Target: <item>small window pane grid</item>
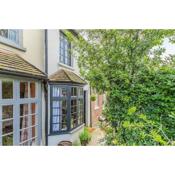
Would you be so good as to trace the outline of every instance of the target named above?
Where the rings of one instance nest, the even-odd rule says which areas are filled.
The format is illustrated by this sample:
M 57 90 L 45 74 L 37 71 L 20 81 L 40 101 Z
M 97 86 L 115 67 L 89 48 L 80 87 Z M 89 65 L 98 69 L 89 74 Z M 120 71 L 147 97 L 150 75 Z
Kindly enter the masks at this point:
M 0 29 L 0 36 L 9 40 L 17 44 L 19 44 L 19 30 L 13 29 Z
M 38 108 L 37 89 L 37 84 L 36 82 L 28 81 L 25 82 L 25 87 L 28 87 L 22 89 L 25 91 L 21 91 L 21 84 L 24 85 L 24 81 L 11 80 L 3 79 L 1 80 L 0 81 L 0 145 L 8 146 L 13 145 L 37 145 L 38 143 L 38 124 L 39 126 L 38 117 Z M 9 95 L 4 89 L 8 86 L 10 90 L 11 88 L 13 91 L 9 93 L 12 94 L 13 95 Z M 15 115 L 17 111 L 19 111 L 18 116 Z M 22 97 L 21 92 L 25 92 Z M 7 97 L 9 98 L 3 98 L 4 95 Z M 18 127 L 17 127 L 16 123 L 19 123 Z M 6 92 L 8 94 L 2 94 Z M 15 121 L 18 119 L 20 121 Z M 16 89 L 14 88 L 19 87 Z M 24 102 L 27 101 L 27 103 Z M 14 107 L 17 106 L 17 108 Z
M 52 122 L 52 130 L 53 132 L 66 131 L 68 127 L 67 124 L 67 93 L 67 88 L 63 87 L 59 87 L 55 86 L 52 89 L 51 94 L 53 101 L 52 99 L 51 104 Z
M 72 66 L 71 53 L 71 44 L 68 40 L 66 35 L 62 32 L 60 32 L 60 53 L 59 51 L 60 62 L 69 66 Z
M 74 129 L 84 123 L 84 100 L 83 89 L 84 88 L 76 86 L 78 87 L 66 86 L 52 85 L 51 88 L 51 133 L 61 133 L 70 131 Z M 65 92 L 66 90 L 66 95 L 64 96 L 62 96 L 60 92 L 63 91 L 63 88 Z
M 2 108 L 2 121 L 1 119 L 2 127 L 2 145 L 13 145 L 13 105 L 4 105 Z
M 37 119 L 38 114 L 36 112 L 36 103 L 32 103 L 30 104 L 20 104 L 20 145 L 36 145 L 35 139 L 36 141 L 38 133 L 37 135 L 38 117 Z

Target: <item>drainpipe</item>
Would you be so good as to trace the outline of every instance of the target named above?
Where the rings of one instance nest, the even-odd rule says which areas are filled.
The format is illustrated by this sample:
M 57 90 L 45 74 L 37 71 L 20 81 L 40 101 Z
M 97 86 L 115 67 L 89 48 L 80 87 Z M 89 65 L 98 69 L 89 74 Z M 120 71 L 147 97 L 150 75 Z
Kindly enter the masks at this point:
M 45 81 L 44 83 L 45 99 L 45 141 L 47 147 L 48 145 L 48 84 L 47 82 L 49 81 Z M 46 28 L 44 32 L 45 34 L 45 72 L 48 76 L 48 32 Z
M 48 74 L 48 32 L 46 28 L 45 31 L 45 73 Z
M 92 104 L 91 99 L 91 95 L 92 91 L 91 86 L 90 84 L 90 127 L 92 127 L 92 105 L 91 102 Z

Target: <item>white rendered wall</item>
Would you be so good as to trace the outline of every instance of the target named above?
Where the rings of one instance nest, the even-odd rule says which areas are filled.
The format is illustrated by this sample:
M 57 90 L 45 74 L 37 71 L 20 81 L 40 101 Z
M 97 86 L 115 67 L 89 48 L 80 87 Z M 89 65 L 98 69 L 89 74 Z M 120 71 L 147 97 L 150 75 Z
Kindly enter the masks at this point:
M 75 129 L 71 134 L 71 132 L 67 134 L 54 135 L 50 136 L 49 135 L 48 141 L 48 145 L 53 146 L 59 145 L 58 144 L 59 142 L 64 141 L 71 141 L 73 143 L 80 143 L 79 136 L 82 131 L 83 133 L 84 126 L 80 126 L 80 127 Z

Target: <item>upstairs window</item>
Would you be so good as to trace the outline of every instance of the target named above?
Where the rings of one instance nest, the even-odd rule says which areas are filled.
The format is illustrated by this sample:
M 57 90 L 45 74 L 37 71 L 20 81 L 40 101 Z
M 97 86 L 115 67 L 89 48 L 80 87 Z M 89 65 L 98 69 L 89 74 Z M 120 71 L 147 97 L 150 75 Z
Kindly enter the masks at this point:
M 69 66 L 72 66 L 71 53 L 71 44 L 66 35 L 62 32 L 60 32 L 60 50 L 59 54 L 60 53 L 59 55 L 60 59 L 60 63 L 62 63 Z
M 9 43 L 15 43 L 13 44 L 19 45 L 20 44 L 19 35 L 19 30 L 13 29 L 0 29 L 0 37 L 7 41 L 11 42 Z

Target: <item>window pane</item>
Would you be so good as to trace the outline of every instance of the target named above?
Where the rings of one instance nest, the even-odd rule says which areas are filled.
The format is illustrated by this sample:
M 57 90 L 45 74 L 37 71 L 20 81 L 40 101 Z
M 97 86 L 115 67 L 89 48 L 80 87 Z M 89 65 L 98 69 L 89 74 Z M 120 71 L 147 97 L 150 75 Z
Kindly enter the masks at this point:
M 9 105 L 7 106 L 3 106 L 2 109 L 2 119 L 6 119 L 13 118 L 13 105 Z
M 71 45 L 66 35 L 64 35 L 61 31 L 60 34 L 60 62 L 61 62 L 67 65 L 71 66 L 71 59 L 70 50 L 71 46 L 70 48 Z
M 53 105 L 52 103 L 54 109 L 55 108 L 60 108 L 60 104 L 59 103 L 61 102 L 57 101 L 53 101 Z
M 0 36 L 7 38 L 8 38 L 8 29 L 0 29 Z
M 55 97 L 59 97 L 60 96 L 60 92 L 59 87 L 53 87 L 53 89 L 52 96 Z
M 60 115 L 60 109 L 58 108 L 53 108 L 53 115 L 55 116 L 56 115 Z
M 37 104 L 33 103 L 31 105 L 31 114 L 33 114 L 32 117 L 32 126 L 37 124 L 36 121 L 36 113 L 35 115 L 36 111 L 35 112 L 36 108 L 36 105 Z
M 22 146 L 28 146 L 29 145 L 29 141 L 27 141 L 20 144 Z
M 13 29 L 0 29 L 0 36 L 1 36 L 8 39 L 9 40 L 17 44 L 19 44 L 19 30 Z
M 20 116 L 23 116 L 28 114 L 28 104 L 20 104 Z
M 67 91 L 66 88 L 61 88 L 61 93 L 62 91 L 61 96 L 66 96 L 67 95 Z
M 79 90 L 79 96 L 83 96 L 83 88 L 78 88 Z
M 24 141 L 29 139 L 29 129 L 22 129 L 24 130 L 20 131 L 20 142 L 24 142 Z
M 5 136 L 2 137 L 2 145 L 7 146 L 12 146 L 13 144 L 13 134 Z
M 66 88 L 62 88 L 54 86 L 53 89 L 53 91 L 52 96 L 55 97 L 60 97 L 58 96 L 63 97 L 67 95 L 67 89 Z
M 28 82 L 20 82 L 20 98 L 28 98 Z
M 77 108 L 77 100 L 75 99 L 76 100 L 71 100 L 71 128 L 75 128 L 77 126 L 78 122 L 78 118 L 77 111 L 78 113 Z
M 2 135 L 3 135 L 13 132 L 13 120 L 8 120 L 10 121 L 4 121 L 2 122 L 2 126 L 3 130 L 2 131 Z
M 60 102 L 58 101 L 53 101 L 52 114 L 54 116 L 62 115 L 60 113 Z
M 61 121 L 61 129 L 63 130 L 67 130 L 67 116 L 65 115 L 63 115 Z
M 36 89 L 35 82 L 30 82 L 30 96 L 31 98 L 35 98 L 36 93 Z
M 33 138 L 30 142 L 30 145 L 35 146 L 37 145 L 37 138 Z
M 77 96 L 77 87 L 72 87 L 71 90 L 71 96 Z
M 79 112 L 78 116 L 79 114 L 78 118 L 79 117 L 78 123 L 80 124 L 84 123 L 84 110 L 83 99 L 79 99 L 78 104 Z
M 84 110 L 83 99 L 80 99 L 79 102 L 79 124 L 85 123 L 84 122 Z
M 59 123 L 59 116 L 57 115 L 58 116 L 53 116 L 53 123 Z
M 52 110 L 52 128 L 53 132 L 55 132 L 59 131 L 59 122 L 60 108 L 60 102 L 58 101 L 53 101 L 52 104 L 53 105 Z
M 21 129 L 25 128 L 29 126 L 28 113 L 28 104 L 20 104 L 20 116 L 23 116 L 21 117 L 20 118 L 20 129 Z
M 52 124 L 52 128 L 53 132 L 55 132 L 59 131 L 59 124 L 58 123 L 56 124 Z
M 32 130 L 32 138 L 37 136 L 37 127 L 36 126 L 31 128 Z
M 62 100 L 61 103 L 62 111 L 61 115 L 66 115 L 67 113 L 67 101 L 66 100 Z
M 63 64 L 63 53 L 61 51 L 60 59 Z
M 75 114 L 71 114 L 71 128 L 75 128 L 76 127 L 78 123 L 76 122 L 78 122 L 78 118 L 77 113 L 73 113 Z
M 10 29 L 9 32 L 9 39 L 14 42 L 18 44 L 19 42 L 19 31 L 18 30 Z
M 29 126 L 28 117 L 29 116 L 24 116 L 26 117 L 21 117 L 20 120 L 20 129 L 27 128 Z
M 31 113 L 34 114 L 36 113 L 36 104 L 35 103 L 31 103 Z
M 5 80 L 3 80 L 2 83 L 2 98 L 5 99 L 12 99 L 13 97 L 13 81 Z
M 52 131 L 55 132 L 59 131 L 60 130 L 66 130 L 67 128 L 67 100 L 65 99 L 58 101 L 53 101 L 52 104 Z

